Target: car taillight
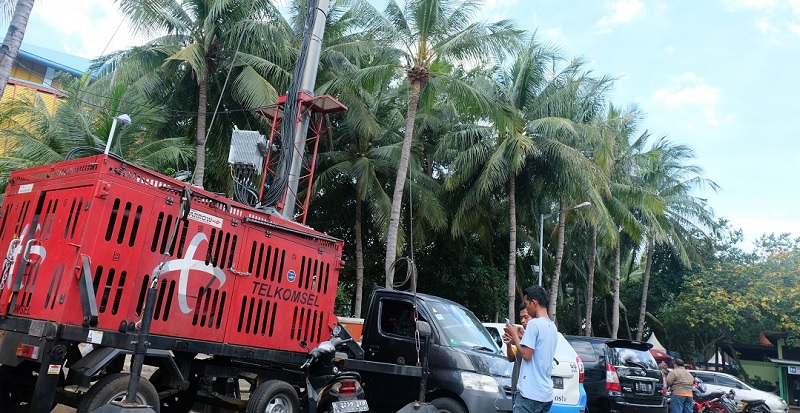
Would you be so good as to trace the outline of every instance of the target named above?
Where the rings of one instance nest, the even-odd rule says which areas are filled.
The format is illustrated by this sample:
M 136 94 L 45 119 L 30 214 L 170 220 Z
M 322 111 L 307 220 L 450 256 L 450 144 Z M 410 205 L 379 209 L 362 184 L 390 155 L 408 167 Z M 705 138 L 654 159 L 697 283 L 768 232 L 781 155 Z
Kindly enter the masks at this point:
M 610 364 L 606 362 L 606 383 L 605 387 L 607 391 L 621 391 L 621 387 L 618 374 L 615 368 Z
M 353 380 L 344 380 L 339 382 L 335 383 L 332 389 L 339 393 L 343 396 L 347 397 L 354 396 L 358 389 L 359 385 L 357 381 Z
M 576 357 L 576 361 L 578 366 L 579 379 L 579 383 L 583 383 L 584 381 L 585 375 L 584 366 L 580 357 Z

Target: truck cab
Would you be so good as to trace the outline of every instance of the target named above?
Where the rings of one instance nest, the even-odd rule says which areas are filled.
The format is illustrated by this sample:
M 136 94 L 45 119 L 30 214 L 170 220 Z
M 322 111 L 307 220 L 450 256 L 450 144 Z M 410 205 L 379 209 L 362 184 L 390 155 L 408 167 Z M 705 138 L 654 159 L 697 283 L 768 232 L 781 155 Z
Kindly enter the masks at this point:
M 456 413 L 511 411 L 510 379 L 513 365 L 507 361 L 497 349 L 488 333 L 471 311 L 459 304 L 436 296 L 384 289 L 378 289 L 373 292 L 368 313 L 364 321 L 362 343 L 364 360 L 410 366 L 423 365 L 426 348 L 428 352 L 428 376 L 425 395 L 426 400 L 442 411 Z M 419 380 L 415 378 L 389 377 L 378 374 L 362 374 L 370 405 L 396 408 L 417 399 L 419 395 Z M 427 322 L 431 327 L 431 334 L 427 339 L 428 343 L 418 336 L 415 328 L 417 320 Z

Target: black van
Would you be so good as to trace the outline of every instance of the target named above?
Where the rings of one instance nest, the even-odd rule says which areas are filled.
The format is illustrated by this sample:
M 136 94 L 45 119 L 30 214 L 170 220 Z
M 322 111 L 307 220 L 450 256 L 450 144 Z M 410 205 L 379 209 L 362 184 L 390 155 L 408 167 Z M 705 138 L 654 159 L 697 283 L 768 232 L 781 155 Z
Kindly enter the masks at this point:
M 510 386 L 513 363 L 509 362 L 497 348 L 490 335 L 470 310 L 457 303 L 436 296 L 385 289 L 376 289 L 373 293 L 369 309 L 363 325 L 362 346 L 365 352 L 365 361 L 414 366 L 421 355 L 421 349 L 415 339 L 414 319 L 426 321 L 431 327 L 428 367 L 430 374 L 427 380 L 426 399 L 441 412 L 462 413 L 512 412 Z M 417 399 L 419 394 L 419 379 L 361 371 L 369 406 L 375 411 L 396 411 L 410 401 Z
M 587 412 L 594 413 L 606 412 L 619 413 L 664 413 L 668 410 L 663 387 L 662 375 L 655 360 L 649 350 L 653 346 L 648 343 L 630 340 L 577 336 L 566 336 L 567 340 L 578 354 L 583 363 L 585 371 L 584 385 L 587 396 Z

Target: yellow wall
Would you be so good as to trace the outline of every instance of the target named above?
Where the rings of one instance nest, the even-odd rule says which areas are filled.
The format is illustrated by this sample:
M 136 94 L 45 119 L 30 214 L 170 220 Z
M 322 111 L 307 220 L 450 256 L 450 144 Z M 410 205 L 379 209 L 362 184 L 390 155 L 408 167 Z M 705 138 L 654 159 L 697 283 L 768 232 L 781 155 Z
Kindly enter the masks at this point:
M 778 370 L 775 364 L 771 362 L 764 362 L 741 360 L 742 366 L 749 376 L 752 377 L 758 376 L 762 379 L 774 383 L 778 381 Z

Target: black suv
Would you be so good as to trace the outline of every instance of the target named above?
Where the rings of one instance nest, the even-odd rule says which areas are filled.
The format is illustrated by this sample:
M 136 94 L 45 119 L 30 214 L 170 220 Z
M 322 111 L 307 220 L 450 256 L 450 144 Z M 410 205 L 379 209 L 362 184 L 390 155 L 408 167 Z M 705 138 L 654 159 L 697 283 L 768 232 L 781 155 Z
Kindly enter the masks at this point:
M 653 345 L 644 342 L 620 339 L 576 336 L 565 336 L 580 358 L 583 363 L 585 371 L 584 385 L 587 396 L 587 412 L 596 413 L 604 412 L 619 413 L 664 413 L 668 410 L 664 394 L 662 374 L 649 350 Z

